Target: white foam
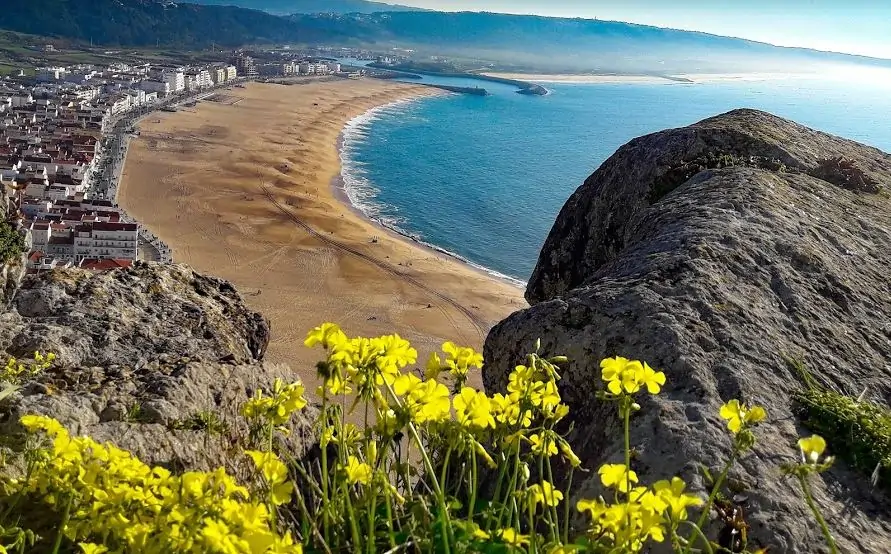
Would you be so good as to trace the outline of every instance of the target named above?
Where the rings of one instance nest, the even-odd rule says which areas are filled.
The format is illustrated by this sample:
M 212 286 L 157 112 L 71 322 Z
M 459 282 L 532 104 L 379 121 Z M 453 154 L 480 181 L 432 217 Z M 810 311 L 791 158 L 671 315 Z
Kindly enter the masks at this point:
M 453 258 L 495 277 L 520 287 L 526 287 L 525 282 L 471 261 L 456 253 L 431 243 L 424 241 L 420 234 L 411 232 L 400 226 L 407 220 L 392 213 L 399 211 L 396 207 L 382 204 L 377 198 L 379 191 L 367 176 L 366 163 L 353 159 L 356 148 L 367 139 L 371 127 L 375 121 L 384 117 L 392 117 L 405 116 L 411 112 L 411 106 L 422 100 L 413 98 L 401 100 L 373 108 L 347 122 L 342 131 L 340 142 L 341 177 L 343 190 L 351 205 L 374 222 L 425 247 Z M 383 215 L 382 211 L 387 211 L 391 215 Z

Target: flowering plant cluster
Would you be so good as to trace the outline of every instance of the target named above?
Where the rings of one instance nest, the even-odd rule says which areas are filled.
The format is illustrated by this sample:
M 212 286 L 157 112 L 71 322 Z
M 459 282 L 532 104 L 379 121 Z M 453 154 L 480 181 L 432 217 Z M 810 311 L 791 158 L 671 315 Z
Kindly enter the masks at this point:
M 644 362 L 618 357 L 602 360 L 603 400 L 614 402 L 624 429 L 624 461 L 601 465 L 596 472 L 608 498 L 571 498 L 574 472 L 587 471 L 562 432 L 570 410 L 560 397 L 560 366 L 567 358 L 541 356 L 540 346 L 510 373 L 506 390 L 490 395 L 467 385 L 470 372 L 482 368 L 482 356 L 472 349 L 445 342 L 442 352 L 431 354 L 423 370 L 411 369 L 418 360 L 418 352 L 398 334 L 374 338 L 348 337 L 337 325 L 326 323 L 308 333 L 305 344 L 326 351 L 319 365 L 317 454 L 294 460 L 284 447 L 294 416 L 308 405 L 303 384 L 276 381 L 269 391 L 259 391 L 240 408 L 253 430 L 240 452 L 251 475 L 239 481 L 224 471 L 175 473 L 146 465 L 129 453 L 86 437 L 72 437 L 55 419 L 27 415 L 20 420 L 29 435 L 24 472 L 0 472 L 0 552 L 24 552 L 33 545 L 46 552 L 167 552 L 262 553 L 287 552 L 426 552 L 635 553 L 662 542 L 676 552 L 742 551 L 745 547 L 745 526 L 730 545 L 708 539 L 703 531 L 733 462 L 754 444 L 753 428 L 767 416 L 763 409 L 733 400 L 721 407 L 734 450 L 707 499 L 689 491 L 681 478 L 670 475 L 647 486 L 633 469 L 629 428 L 641 394 L 659 395 L 667 377 Z M 813 437 L 799 442 L 803 460 L 784 469 L 800 478 L 807 500 L 832 546 L 832 538 L 809 493 L 807 477 L 828 467 L 822 439 Z

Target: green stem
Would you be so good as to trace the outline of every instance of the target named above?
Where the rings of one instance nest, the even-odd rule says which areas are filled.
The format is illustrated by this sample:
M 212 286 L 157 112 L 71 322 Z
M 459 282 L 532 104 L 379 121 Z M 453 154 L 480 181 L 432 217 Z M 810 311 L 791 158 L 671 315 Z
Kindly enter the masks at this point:
M 471 491 L 468 520 L 472 521 L 473 519 L 477 494 L 477 488 L 478 472 L 476 452 L 474 449 L 471 453 L 471 480 L 470 478 Z
M 530 548 L 529 550 L 530 554 L 535 554 L 537 551 L 537 541 L 535 540 L 537 535 L 535 524 L 535 516 L 536 506 L 533 502 L 528 502 L 528 507 L 529 527 L 528 531 L 530 539 Z M 518 534 L 523 532 L 518 525 L 517 530 Z
M 702 529 L 705 524 L 715 500 L 731 468 L 735 462 L 738 455 L 738 450 L 735 444 L 734 448 L 729 459 L 715 482 L 706 504 L 695 526 L 702 535 Z M 694 541 L 691 541 L 683 553 L 688 554 Z
M 519 471 L 520 455 L 519 456 L 520 446 L 518 439 L 516 447 L 514 461 L 514 468 L 509 486 L 506 493 L 505 501 L 502 505 L 496 525 L 496 529 L 501 528 L 504 514 L 509 502 L 512 500 L 515 489 Z M 512 512 L 508 512 L 508 522 L 510 522 L 513 516 Z
M 499 453 L 501 460 L 501 466 L 493 495 L 491 497 L 492 501 L 490 504 L 499 502 L 502 484 L 508 466 L 506 457 L 505 457 Z M 491 521 L 487 519 L 485 529 L 484 529 L 487 533 L 490 529 L 490 525 Z M 502 511 L 503 505 L 498 505 L 499 513 Z
M 376 509 L 376 490 L 373 480 L 370 484 L 368 496 L 367 514 L 368 532 L 366 545 L 368 554 L 374 554 L 376 545 L 375 534 L 376 527 L 375 523 Z
M 352 504 L 350 486 L 345 484 L 344 489 L 347 508 L 353 543 L 353 552 L 358 553 L 362 552 L 360 535 Z
M 388 528 L 389 544 L 391 550 L 396 549 L 397 545 L 396 544 L 394 529 L 393 518 L 393 514 L 391 502 L 391 497 L 390 493 L 385 495 L 386 503 L 387 524 Z
M 805 499 L 815 518 L 820 526 L 832 554 L 838 554 L 838 548 L 826 522 L 821 513 L 813 498 L 812 492 L 806 476 L 800 473 L 798 476 Z
M 559 518 L 556 504 L 549 506 L 550 517 L 551 521 L 551 540 L 555 542 L 559 540 Z M 553 474 L 550 462 L 550 459 L 546 459 L 546 464 L 548 479 L 552 487 L 552 494 L 555 490 Z M 567 496 L 564 501 L 568 504 L 568 490 L 567 492 Z
M 56 536 L 53 549 L 51 554 L 58 554 L 64 534 L 66 528 L 70 518 L 70 513 L 73 502 L 73 496 L 69 496 L 62 516 L 62 520 Z
M 448 467 L 452 450 L 451 445 L 447 450 L 441 467 L 439 483 L 440 483 L 444 490 L 447 490 L 446 486 L 447 479 L 447 475 Z
M 630 501 L 631 488 L 630 473 L 631 452 L 630 443 L 630 425 L 631 397 L 625 395 L 621 402 L 621 406 L 624 429 L 624 451 L 625 467 L 626 489 L 626 500 Z M 627 528 L 632 530 L 631 515 L 631 511 L 627 510 Z
M 443 491 L 439 484 L 431 461 L 424 447 L 414 423 L 409 422 L 407 426 L 412 436 L 419 448 L 427 473 L 431 477 L 434 490 L 439 506 L 441 514 L 440 516 L 441 530 L 443 534 L 443 546 L 446 554 L 450 554 L 450 526 L 448 513 Z
M 689 525 L 701 539 L 704 543 L 706 552 L 710 554 L 714 554 L 714 551 L 710 543 L 702 530 L 699 525 L 696 525 L 688 521 L 683 521 L 682 523 Z M 690 549 L 693 541 L 689 542 L 685 551 L 687 553 Z
M 569 531 L 570 509 L 570 493 L 573 479 L 574 467 L 570 466 L 566 491 L 564 501 L 564 511 L 563 534 L 563 540 L 564 544 L 569 544 Z
M 321 474 L 322 498 L 321 509 L 322 511 L 324 534 L 326 544 L 330 544 L 330 529 L 331 525 L 329 512 L 330 508 L 329 485 L 329 475 L 327 449 L 327 444 L 322 444 L 320 440 L 322 476 Z M 325 436 L 328 426 L 327 392 L 323 384 L 322 389 L 322 408 L 321 412 L 322 416 L 322 436 Z

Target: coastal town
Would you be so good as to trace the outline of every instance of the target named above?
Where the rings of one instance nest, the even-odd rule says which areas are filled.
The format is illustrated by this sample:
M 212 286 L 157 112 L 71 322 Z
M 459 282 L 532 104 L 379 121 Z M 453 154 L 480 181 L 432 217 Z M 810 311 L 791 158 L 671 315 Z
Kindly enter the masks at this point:
M 0 182 L 8 215 L 25 237 L 27 271 L 32 273 L 59 268 L 79 267 L 96 271 L 130 266 L 134 260 L 171 261 L 170 248 L 127 214 L 116 202 L 119 182 L 130 138 L 138 134 L 136 124 L 147 115 L 158 110 L 169 111 L 214 97 L 218 90 L 241 86 L 243 81 L 269 77 L 344 75 L 338 62 L 288 59 L 278 63 L 259 63 L 252 57 L 236 51 L 228 62 L 185 66 L 115 63 L 103 67 L 90 64 L 41 67 L 0 79 Z

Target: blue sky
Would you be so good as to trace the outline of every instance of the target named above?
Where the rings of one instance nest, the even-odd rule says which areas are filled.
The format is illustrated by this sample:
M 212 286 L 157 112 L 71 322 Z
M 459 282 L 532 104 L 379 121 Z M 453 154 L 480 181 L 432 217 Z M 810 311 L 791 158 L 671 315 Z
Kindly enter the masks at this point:
M 796 46 L 879 57 L 891 58 L 891 0 L 603 0 L 384 0 L 390 2 L 448 11 L 468 10 L 594 18 L 624 21 L 746 38 L 784 46 Z

